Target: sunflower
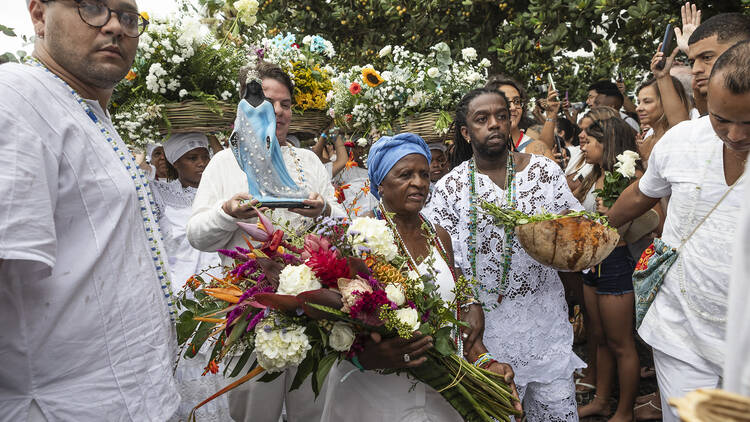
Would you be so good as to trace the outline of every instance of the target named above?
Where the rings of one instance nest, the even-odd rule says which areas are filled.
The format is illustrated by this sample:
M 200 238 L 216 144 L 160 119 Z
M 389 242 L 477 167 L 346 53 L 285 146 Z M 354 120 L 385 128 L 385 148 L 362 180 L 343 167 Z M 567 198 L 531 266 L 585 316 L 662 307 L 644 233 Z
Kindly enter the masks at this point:
M 378 74 L 378 72 L 371 68 L 366 68 L 362 70 L 362 78 L 365 83 L 371 87 L 376 87 L 384 82 L 383 78 Z

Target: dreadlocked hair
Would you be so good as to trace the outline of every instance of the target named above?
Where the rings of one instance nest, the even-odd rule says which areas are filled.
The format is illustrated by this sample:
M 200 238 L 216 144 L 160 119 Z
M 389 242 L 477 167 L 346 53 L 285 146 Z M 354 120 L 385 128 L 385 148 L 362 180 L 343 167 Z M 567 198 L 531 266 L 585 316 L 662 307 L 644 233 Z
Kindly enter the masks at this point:
M 508 101 L 506 97 L 501 91 L 487 88 L 476 88 L 466 93 L 458 103 L 456 107 L 454 122 L 455 127 L 454 144 L 453 153 L 451 157 L 451 167 L 454 168 L 472 157 L 473 153 L 472 147 L 463 136 L 461 132 L 462 127 L 467 126 L 467 117 L 470 103 L 476 98 L 482 95 L 489 94 L 500 96 L 504 101 L 507 107 Z

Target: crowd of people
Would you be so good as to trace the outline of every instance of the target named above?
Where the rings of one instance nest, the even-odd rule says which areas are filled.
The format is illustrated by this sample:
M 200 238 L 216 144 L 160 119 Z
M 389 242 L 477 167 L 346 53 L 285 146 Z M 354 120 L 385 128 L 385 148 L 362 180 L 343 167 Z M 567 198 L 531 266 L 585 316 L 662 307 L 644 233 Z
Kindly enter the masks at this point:
M 675 50 L 655 53 L 647 77 L 631 98 L 622 81 L 591 81 L 582 111 L 553 89 L 530 110 L 525 84 L 509 75 L 491 75 L 483 87 L 467 92 L 455 107 L 452 140 L 429 143 L 413 132 L 348 140 L 338 134 L 324 134 L 308 149 L 289 133 L 294 89 L 290 76 L 275 64 L 262 61 L 238 75 L 242 93 L 250 70 L 261 82 L 263 94 L 273 108 L 283 164 L 294 183 L 310 193 L 299 208 L 275 209 L 272 215 L 292 230 L 306 228 L 317 218 L 364 215 L 387 220 L 411 261 L 434 265 L 441 296 L 450 301 L 456 273 L 472 278 L 477 300 L 465 304 L 465 358 L 473 363 L 489 355 L 486 368 L 507 378 L 528 421 L 574 421 L 591 416 L 609 417 L 609 421 L 680 420 L 667 400 L 701 388 L 720 388 L 750 396 L 750 332 L 746 327 L 750 294 L 750 210 L 744 174 L 750 149 L 750 15 L 723 13 L 701 22 L 700 11 L 686 3 Z M 118 135 L 106 110 L 114 87 L 130 70 L 145 23 L 135 2 L 26 0 L 36 34 L 33 56 L 26 63 L 0 65 L 0 196 L 0 315 L 4 325 L 0 341 L 0 421 L 100 420 L 185 421 L 194 405 L 234 381 L 206 373 L 202 359 L 177 359 L 175 297 L 191 276 L 204 270 L 218 275 L 231 260 L 215 251 L 247 244 L 237 222 L 257 222 L 258 200 L 248 193 L 251 181 L 232 151 L 205 133 L 175 133 L 137 158 Z M 435 390 L 398 375 L 381 375 L 373 370 L 418 366 L 434 343 L 431 337 L 417 333 L 410 339 L 370 336 L 354 365 L 346 361 L 334 368 L 316 400 L 309 380 L 290 392 L 296 374 L 292 368 L 270 383 L 247 382 L 197 411 L 198 420 L 277 422 L 283 413 L 287 421 L 455 421 L 461 418 Z M 534 260 L 514 236 L 479 208 L 483 200 L 530 214 L 587 211 L 606 215 L 621 240 L 600 265 L 577 273 L 561 273 Z M 633 161 L 627 188 L 612 202 L 601 196 L 610 175 L 623 169 L 625 157 Z M 637 351 L 640 338 L 652 354 L 658 390 L 639 398 L 639 381 L 650 370 Z M 568 317 L 575 304 L 582 310 L 586 344 L 583 359 L 573 352 L 574 330 Z M 634 288 L 634 275 L 663 283 L 645 309 Z M 676 63 L 679 55 L 688 57 L 689 66 Z M 197 356 L 210 354 L 207 343 Z

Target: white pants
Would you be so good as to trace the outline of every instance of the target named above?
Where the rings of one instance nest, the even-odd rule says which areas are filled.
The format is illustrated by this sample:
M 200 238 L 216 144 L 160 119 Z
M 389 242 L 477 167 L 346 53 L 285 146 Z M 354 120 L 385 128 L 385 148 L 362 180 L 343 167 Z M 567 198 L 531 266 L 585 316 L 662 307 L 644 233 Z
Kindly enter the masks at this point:
M 653 349 L 654 361 L 658 384 L 661 395 L 661 405 L 663 417 L 663 422 L 681 422 L 675 409 L 668 404 L 669 398 L 679 398 L 684 396 L 689 392 L 693 391 L 700 388 L 716 388 L 720 385 L 721 381 L 720 373 L 709 370 L 706 368 L 699 368 L 657 350 Z
M 320 394 L 316 399 L 312 389 L 310 376 L 296 391 L 288 392 L 298 369 L 294 367 L 287 370 L 280 376 L 270 383 L 260 382 L 253 379 L 227 393 L 228 397 L 230 414 L 233 420 L 237 422 L 279 422 L 284 403 L 288 422 L 316 422 L 320 421 L 325 401 L 326 388 L 325 381 Z

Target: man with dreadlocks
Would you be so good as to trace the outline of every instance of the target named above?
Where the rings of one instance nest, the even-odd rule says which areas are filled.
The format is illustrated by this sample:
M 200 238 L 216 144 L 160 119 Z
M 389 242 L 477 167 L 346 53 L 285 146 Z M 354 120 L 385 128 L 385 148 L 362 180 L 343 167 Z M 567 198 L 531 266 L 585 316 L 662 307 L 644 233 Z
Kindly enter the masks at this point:
M 445 228 L 452 237 L 456 266 L 473 279 L 480 303 L 469 306 L 486 306 L 486 328 L 472 322 L 472 330 L 484 331 L 484 341 L 488 348 L 500 354 L 495 360 L 511 363 L 516 373 L 516 382 L 528 421 L 578 421 L 572 372 L 585 364 L 572 352 L 573 332 L 567 318 L 568 313 L 562 284 L 555 270 L 540 264 L 528 255 L 511 233 L 507 233 L 479 209 L 482 200 L 512 207 L 528 214 L 536 214 L 545 211 L 557 213 L 583 208 L 569 190 L 563 172 L 554 162 L 545 157 L 510 151 L 508 100 L 500 91 L 486 89 L 477 89 L 468 93 L 457 105 L 454 169 L 437 183 L 425 212 L 430 219 Z

